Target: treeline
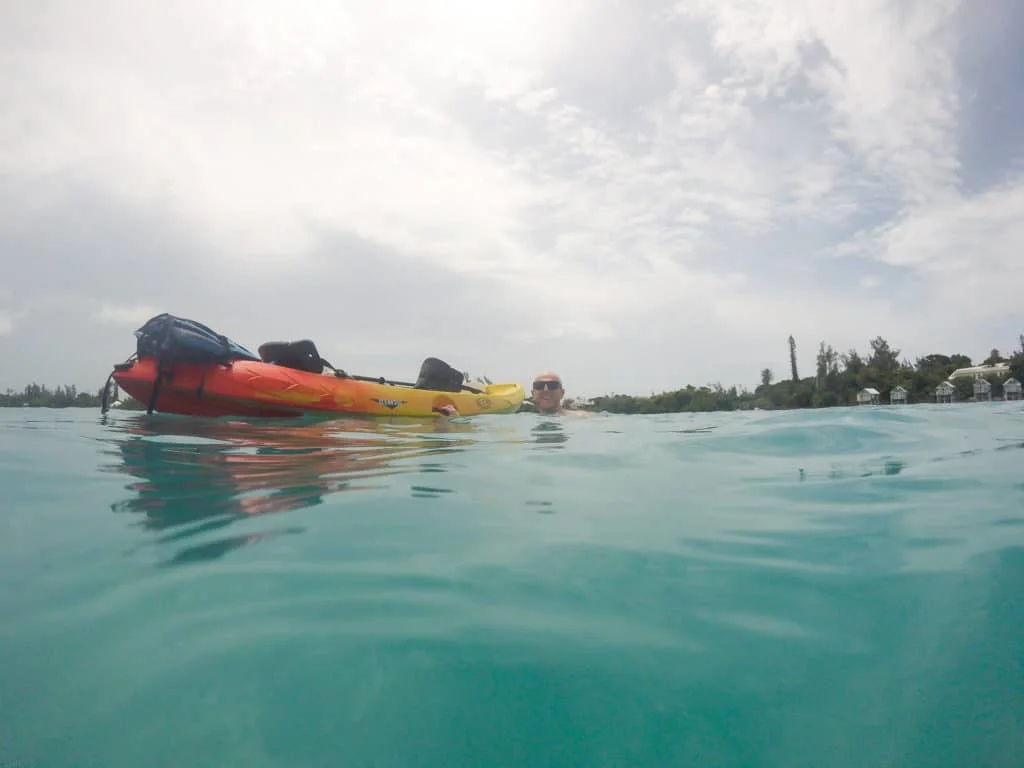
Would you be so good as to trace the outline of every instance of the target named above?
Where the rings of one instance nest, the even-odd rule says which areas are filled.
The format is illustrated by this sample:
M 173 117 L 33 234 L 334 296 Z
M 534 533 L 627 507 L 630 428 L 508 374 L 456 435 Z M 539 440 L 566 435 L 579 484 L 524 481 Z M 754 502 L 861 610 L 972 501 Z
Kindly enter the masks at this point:
M 54 408 L 77 407 L 101 407 L 103 387 L 93 393 L 79 390 L 73 385 L 59 386 L 52 390 L 43 385 L 32 383 L 19 392 L 9 389 L 0 396 L 0 407 L 39 407 Z M 110 397 L 110 405 L 117 401 L 116 407 L 122 410 L 145 410 L 146 406 L 111 384 Z
M 99 407 L 101 400 L 101 390 L 94 393 L 83 391 L 78 391 L 75 385 L 59 386 L 52 390 L 43 385 L 33 383 L 26 386 L 20 393 L 9 389 L 4 393 L 0 395 L 0 407 L 48 407 L 53 408 L 76 407 Z
M 773 369 L 763 369 L 760 374 L 760 383 L 754 391 L 734 387 L 725 389 L 719 385 L 696 387 L 692 386 L 647 397 L 614 394 L 593 398 L 593 409 L 629 414 L 724 410 L 814 408 L 856 404 L 857 393 L 865 387 L 872 387 L 879 391 L 881 403 L 889 402 L 891 390 L 900 385 L 908 392 L 908 402 L 935 402 L 935 389 L 957 369 L 974 365 L 970 357 L 962 354 L 930 354 L 911 361 L 900 358 L 900 350 L 892 348 L 885 338 L 877 337 L 869 342 L 870 352 L 864 356 L 854 349 L 842 353 L 824 342 L 819 344 L 814 375 L 800 377 L 796 361 L 796 341 L 789 336 L 789 377 L 777 381 Z M 1024 383 L 1024 333 L 1020 338 L 1020 349 L 1006 358 L 994 348 L 982 363 L 989 365 L 999 362 L 1009 362 L 1011 376 Z M 964 401 L 973 398 L 973 379 L 962 378 L 953 382 L 956 400 Z M 989 377 L 994 398 L 1002 398 L 1002 377 Z

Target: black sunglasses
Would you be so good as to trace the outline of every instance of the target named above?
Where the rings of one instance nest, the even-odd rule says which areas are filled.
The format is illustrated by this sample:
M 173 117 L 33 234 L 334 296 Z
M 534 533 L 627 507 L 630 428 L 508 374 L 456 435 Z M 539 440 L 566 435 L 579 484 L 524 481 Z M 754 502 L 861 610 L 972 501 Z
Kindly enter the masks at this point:
M 552 390 L 557 390 L 561 388 L 561 381 L 549 381 L 535 381 L 533 384 L 533 390 L 541 390 L 546 388 Z

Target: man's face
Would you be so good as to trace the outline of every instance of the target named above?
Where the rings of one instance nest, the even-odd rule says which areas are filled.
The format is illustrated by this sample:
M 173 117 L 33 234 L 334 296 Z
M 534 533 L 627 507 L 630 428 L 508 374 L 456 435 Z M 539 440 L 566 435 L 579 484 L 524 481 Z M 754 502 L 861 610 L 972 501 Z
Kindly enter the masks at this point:
M 556 376 L 550 375 L 542 375 L 535 379 L 532 392 L 533 399 L 538 408 L 544 410 L 556 410 L 559 406 L 564 393 L 560 379 Z

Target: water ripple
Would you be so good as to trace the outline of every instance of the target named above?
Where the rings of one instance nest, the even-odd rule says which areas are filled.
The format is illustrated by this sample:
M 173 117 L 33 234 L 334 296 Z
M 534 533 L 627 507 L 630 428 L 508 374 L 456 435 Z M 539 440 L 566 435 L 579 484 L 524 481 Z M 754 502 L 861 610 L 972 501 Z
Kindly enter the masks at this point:
M 1024 594 L 1024 412 L 1012 404 L 552 419 L 529 414 L 449 422 L 348 418 L 290 422 L 182 419 L 119 413 L 0 414 L 0 577 L 0 760 L 43 765 L 295 764 L 414 765 L 439 762 L 461 765 L 870 765 L 945 766 L 1006 764 L 1019 745 L 1024 685 L 1019 663 Z

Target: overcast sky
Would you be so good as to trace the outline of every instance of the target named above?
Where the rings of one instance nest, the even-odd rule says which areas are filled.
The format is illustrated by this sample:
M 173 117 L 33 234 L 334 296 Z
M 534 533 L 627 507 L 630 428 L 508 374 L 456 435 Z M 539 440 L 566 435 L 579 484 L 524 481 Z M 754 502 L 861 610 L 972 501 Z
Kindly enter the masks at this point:
M 812 374 L 818 341 L 864 350 L 880 334 L 907 356 L 961 352 L 981 360 L 993 346 L 1010 352 L 1023 329 L 1024 241 L 1024 5 L 1017 0 L 684 0 L 675 4 L 636 0 L 261 1 L 0 0 L 0 390 L 31 382 L 99 388 L 113 364 L 134 352 L 133 328 L 162 310 L 199 320 L 252 349 L 269 339 L 313 338 L 326 358 L 354 373 L 413 378 L 424 356 L 437 355 L 472 374 L 527 384 L 538 369 L 561 371 L 570 394 L 647 393 L 694 383 L 756 386 L 762 367 L 788 376 L 787 335 L 796 337 L 801 374 Z

